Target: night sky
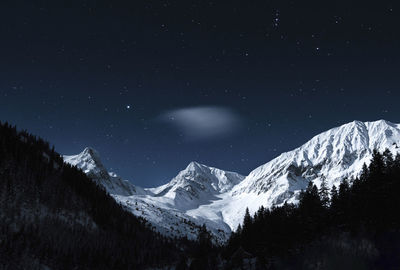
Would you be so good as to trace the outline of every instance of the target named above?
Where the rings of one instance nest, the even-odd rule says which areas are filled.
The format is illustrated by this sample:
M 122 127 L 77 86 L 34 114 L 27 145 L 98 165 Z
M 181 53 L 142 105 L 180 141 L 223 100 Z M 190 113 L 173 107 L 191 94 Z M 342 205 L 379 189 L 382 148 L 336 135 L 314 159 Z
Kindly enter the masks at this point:
M 245 174 L 283 152 L 297 147 L 324 130 L 355 120 L 371 121 L 382 119 L 400 123 L 400 101 L 400 10 L 393 1 L 134 1 L 12 1 L 0 3 L 0 121 L 7 121 L 44 138 L 54 144 L 58 152 L 65 154 L 79 154 L 87 145 L 97 149 L 108 168 L 136 184 L 146 187 L 166 183 L 192 160 L 212 166 Z

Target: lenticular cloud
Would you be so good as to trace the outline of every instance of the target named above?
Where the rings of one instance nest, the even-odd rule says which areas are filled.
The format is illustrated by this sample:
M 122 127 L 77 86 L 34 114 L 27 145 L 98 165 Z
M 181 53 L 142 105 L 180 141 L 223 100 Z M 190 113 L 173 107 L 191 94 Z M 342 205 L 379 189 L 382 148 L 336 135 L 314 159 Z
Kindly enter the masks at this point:
M 161 115 L 160 119 L 165 122 L 176 127 L 188 140 L 204 140 L 227 136 L 227 135 L 231 134 L 239 129 L 241 120 L 237 114 L 230 109 L 222 107 L 192 107 L 190 108 L 185 108 L 168 111 Z

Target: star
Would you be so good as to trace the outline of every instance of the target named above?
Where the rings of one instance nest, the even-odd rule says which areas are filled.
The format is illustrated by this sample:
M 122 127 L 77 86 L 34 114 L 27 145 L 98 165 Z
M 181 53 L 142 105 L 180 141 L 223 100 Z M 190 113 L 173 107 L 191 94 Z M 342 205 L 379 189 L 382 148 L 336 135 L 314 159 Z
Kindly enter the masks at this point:
M 131 105 L 127 105 L 126 108 L 127 109 L 129 109 L 127 110 L 131 109 Z

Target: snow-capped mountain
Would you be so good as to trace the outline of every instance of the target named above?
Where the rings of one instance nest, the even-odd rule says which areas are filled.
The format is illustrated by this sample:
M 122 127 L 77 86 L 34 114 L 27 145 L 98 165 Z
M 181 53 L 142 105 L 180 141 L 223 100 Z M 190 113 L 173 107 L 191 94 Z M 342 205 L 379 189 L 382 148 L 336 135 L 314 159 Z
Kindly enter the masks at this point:
M 87 146 L 80 154 L 68 156 L 66 155 L 63 156 L 64 160 L 68 163 L 79 168 L 98 184 L 102 186 L 111 194 L 122 195 L 126 196 L 136 194 L 140 194 L 144 193 L 143 189 L 137 187 L 130 182 L 121 178 L 112 172 L 108 172 L 102 163 L 99 154 L 93 149 Z
M 120 188 L 123 180 L 116 176 L 109 175 L 93 150 L 89 149 L 76 156 L 70 157 L 65 156 L 66 161 L 79 167 L 97 182 L 102 184 L 117 200 L 128 208 L 136 215 L 144 216 L 156 229 L 165 234 L 178 235 L 185 235 L 192 239 L 196 236 L 198 227 L 204 223 L 220 242 L 226 240 L 231 230 L 235 229 L 242 220 L 247 206 L 251 212 L 255 212 L 261 205 L 268 207 L 280 205 L 286 202 L 297 203 L 300 191 L 306 188 L 310 180 L 319 186 L 323 178 L 329 186 L 338 185 L 343 178 L 353 179 L 359 175 L 364 163 L 369 164 L 374 148 L 382 152 L 387 148 L 394 154 L 400 153 L 400 125 L 391 123 L 383 120 L 372 122 L 364 122 L 356 121 L 331 129 L 316 136 L 306 143 L 293 151 L 284 153 L 267 163 L 255 169 L 246 177 L 193 162 L 168 183 L 159 187 L 147 189 L 139 189 L 131 184 L 127 184 L 130 188 Z M 86 152 L 91 152 L 90 158 Z
M 175 236 L 186 236 L 190 239 L 196 238 L 201 225 L 205 224 L 215 237 L 215 240 L 221 242 L 226 240 L 229 235 L 231 230 L 229 226 L 223 222 L 219 218 L 215 220 L 211 219 L 206 216 L 191 216 L 186 213 L 186 210 L 198 208 L 200 205 L 209 204 L 216 200 L 219 200 L 218 196 L 230 190 L 237 184 L 244 179 L 244 176 L 234 173 L 207 166 L 196 162 L 192 162 L 167 184 L 155 188 L 143 189 L 132 184 L 128 181 L 122 179 L 114 173 L 108 173 L 101 161 L 98 152 L 91 148 L 86 148 L 83 152 L 77 155 L 69 156 L 63 155 L 65 162 L 78 167 L 97 183 L 105 188 L 107 192 L 134 214 L 144 218 L 158 231 L 166 235 Z
M 383 120 L 372 122 L 354 121 L 329 130 L 314 137 L 309 141 L 295 150 L 284 153 L 267 163 L 255 169 L 240 183 L 231 190 L 229 206 L 225 209 L 225 221 L 234 229 L 242 220 L 246 207 L 249 207 L 250 212 L 254 212 L 262 205 L 268 207 L 280 205 L 286 202 L 296 203 L 301 189 L 305 189 L 310 181 L 319 186 L 323 178 L 329 187 L 338 186 L 341 180 L 345 178 L 351 180 L 359 175 L 364 163 L 369 164 L 372 157 L 372 153 L 375 148 L 382 153 L 387 147 L 394 155 L 400 152 L 400 125 Z
M 125 196 L 114 196 L 119 202 L 131 210 L 135 215 L 139 215 L 145 218 L 156 229 L 166 235 L 179 236 L 186 236 L 190 239 L 196 238 L 201 225 L 206 224 L 207 228 L 212 232 L 217 242 L 222 242 L 226 240 L 232 230 L 225 222 L 221 222 L 221 217 L 213 218 L 204 213 L 200 215 L 189 214 L 190 210 L 197 209 L 201 206 L 211 204 L 217 200 L 221 200 L 221 196 L 229 191 L 237 184 L 244 179 L 244 176 L 234 173 L 207 166 L 196 162 L 192 162 L 168 183 L 159 187 L 153 188 L 145 189 L 146 194 L 138 194 L 127 197 Z
M 178 175 L 165 185 L 155 188 L 148 189 L 155 194 L 155 196 L 168 198 L 172 199 L 174 207 L 182 211 L 197 208 L 201 205 L 208 204 L 217 199 L 217 195 L 230 191 L 233 187 L 244 179 L 244 176 L 233 172 L 229 172 L 208 166 L 195 162 L 191 162 L 186 169 L 182 170 Z

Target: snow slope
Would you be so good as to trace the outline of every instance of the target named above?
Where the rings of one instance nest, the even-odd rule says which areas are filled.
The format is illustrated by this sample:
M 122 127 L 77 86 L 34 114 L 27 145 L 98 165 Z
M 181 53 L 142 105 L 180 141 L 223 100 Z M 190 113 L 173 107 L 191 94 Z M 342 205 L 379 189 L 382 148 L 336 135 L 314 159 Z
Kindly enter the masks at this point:
M 350 180 L 358 176 L 364 163 L 368 165 L 372 157 L 372 151 L 376 149 L 382 152 L 387 148 L 394 154 L 399 153 L 400 139 L 400 125 L 383 120 L 372 122 L 354 121 L 319 134 L 297 149 L 282 154 L 276 158 L 252 171 L 246 178 L 231 191 L 231 203 L 226 209 L 226 221 L 233 229 L 241 222 L 247 205 L 252 213 L 262 205 L 269 207 L 282 204 L 287 201 L 297 203 L 299 192 L 307 187 L 309 181 L 313 181 L 318 187 L 324 177 L 329 187 L 340 184 L 341 179 L 346 178 Z
M 94 149 L 86 148 L 82 153 L 72 156 L 64 156 L 64 160 L 68 163 L 78 167 L 92 179 L 102 186 L 120 203 L 136 215 L 145 218 L 151 225 L 155 229 L 165 235 L 174 236 L 186 236 L 190 239 L 195 239 L 201 226 L 205 224 L 215 237 L 215 241 L 222 242 L 226 240 L 230 233 L 231 229 L 226 223 L 221 222 L 221 218 L 211 219 L 207 215 L 194 217 L 187 214 L 187 210 L 198 208 L 201 205 L 211 204 L 214 200 L 220 200 L 219 195 L 225 193 L 233 188 L 237 184 L 244 179 L 244 176 L 231 172 L 224 171 L 219 169 L 206 166 L 196 162 L 192 162 L 174 178 L 168 183 L 157 188 L 143 189 L 134 185 L 127 181 L 122 179 L 113 173 L 108 173 L 101 161 L 99 155 Z
M 210 167 L 196 162 L 191 162 L 189 165 L 167 184 L 160 187 L 148 189 L 158 197 L 171 198 L 174 207 L 182 211 L 197 208 L 201 205 L 210 203 L 213 201 L 218 199 L 217 195 L 230 191 L 233 187 L 244 179 L 244 176 L 231 172 L 224 171 L 219 169 Z
M 104 186 L 114 198 L 129 209 L 136 215 L 143 216 L 157 230 L 166 235 L 196 237 L 198 227 L 205 223 L 218 241 L 225 241 L 232 230 L 236 228 L 243 218 L 247 206 L 251 212 L 255 212 L 261 205 L 268 207 L 280 205 L 286 202 L 297 203 L 301 189 L 305 189 L 310 181 L 320 186 L 322 179 L 326 179 L 328 186 L 337 185 L 344 178 L 351 180 L 358 176 L 364 163 L 369 164 L 373 149 L 377 149 L 382 152 L 387 148 L 395 155 L 400 151 L 400 125 L 383 120 L 373 122 L 364 122 L 356 121 L 331 129 L 316 136 L 306 143 L 293 151 L 283 153 L 276 158 L 252 171 L 247 177 L 203 165 L 196 162 L 191 163 L 167 184 L 159 187 L 147 189 L 141 189 L 114 175 L 109 175 L 101 163 L 97 153 L 91 149 L 86 149 L 80 154 L 76 156 L 64 156 L 66 161 L 80 168 L 96 181 Z
M 121 178 L 112 172 L 108 172 L 102 163 L 99 154 L 94 149 L 87 147 L 80 154 L 76 155 L 69 156 L 65 155 L 63 157 L 64 161 L 70 164 L 79 168 L 98 184 L 102 186 L 111 194 L 122 195 L 126 196 L 136 194 L 142 194 L 146 192 L 139 187 L 137 187 L 130 182 Z

